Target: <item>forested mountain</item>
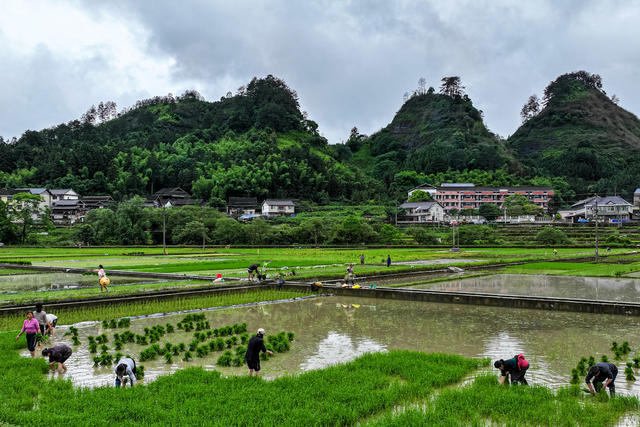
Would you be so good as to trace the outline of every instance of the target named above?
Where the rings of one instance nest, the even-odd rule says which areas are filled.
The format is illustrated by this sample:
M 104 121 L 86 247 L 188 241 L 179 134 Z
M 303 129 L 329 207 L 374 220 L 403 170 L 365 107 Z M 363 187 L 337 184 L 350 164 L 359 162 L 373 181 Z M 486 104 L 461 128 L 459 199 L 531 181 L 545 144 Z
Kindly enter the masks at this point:
M 444 77 L 439 90 L 426 89 L 423 78 L 413 96 L 408 96 L 388 126 L 368 137 L 354 128 L 345 144 L 330 145 L 318 133 L 318 125 L 300 111 L 296 93 L 277 77 L 254 78 L 249 84 L 215 102 L 206 102 L 197 92 L 189 91 L 178 97 L 158 97 L 137 102 L 132 108 L 116 115 L 114 103 L 101 104 L 77 120 L 48 129 L 25 132 L 19 139 L 6 143 L 0 140 L 0 187 L 39 186 L 71 188 L 84 195 L 108 194 L 121 201 L 133 195 L 147 195 L 164 187 L 182 187 L 200 200 L 219 207 L 231 196 L 290 197 L 323 203 L 334 201 L 354 202 L 402 200 L 408 188 L 424 182 L 467 181 L 482 185 L 552 185 L 556 191 L 556 208 L 588 192 L 618 192 L 627 198 L 640 181 L 640 120 L 620 107 L 604 93 L 600 77 L 583 71 L 562 75 L 546 87 L 542 104 L 533 96 L 521 111 L 525 122 L 506 142 L 487 130 L 481 112 L 473 106 L 458 77 Z
M 529 175 L 562 176 L 578 194 L 596 191 L 603 193 L 616 191 L 627 197 L 631 197 L 631 193 L 640 183 L 640 121 L 636 116 L 615 104 L 616 97 L 608 97 L 604 91 L 600 76 L 581 71 L 562 75 L 548 85 L 544 92 L 541 109 L 536 97 L 532 97 L 523 110 L 524 124 L 508 139 L 508 145 L 526 168 Z
M 335 159 L 334 150 L 317 131 L 317 124 L 305 118 L 300 111 L 296 93 L 275 77 L 269 76 L 263 79 L 254 79 L 234 96 L 230 94 L 216 102 L 206 102 L 195 92 L 187 92 L 181 97 L 158 97 L 138 102 L 133 108 L 116 118 L 100 123 L 101 110 L 88 112 L 81 119 L 40 131 L 28 131 L 12 144 L 0 144 L 0 186 L 18 186 L 37 185 L 62 188 L 73 188 L 81 194 L 110 194 L 119 200 L 135 194 L 147 195 L 163 187 L 181 186 L 200 199 L 219 206 L 230 196 L 249 195 L 261 197 L 296 197 L 325 202 L 330 198 L 347 198 L 357 191 L 375 191 L 370 179 L 357 171 L 348 169 Z

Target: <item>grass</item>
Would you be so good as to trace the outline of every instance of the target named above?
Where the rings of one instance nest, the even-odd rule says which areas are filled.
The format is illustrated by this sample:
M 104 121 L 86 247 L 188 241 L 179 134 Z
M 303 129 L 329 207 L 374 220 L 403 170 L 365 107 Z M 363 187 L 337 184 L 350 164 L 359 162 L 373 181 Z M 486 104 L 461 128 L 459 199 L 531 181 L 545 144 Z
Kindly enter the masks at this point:
M 435 388 L 456 382 L 480 365 L 481 361 L 463 358 L 459 356 L 398 351 L 365 355 L 349 363 L 290 377 L 284 377 L 269 381 L 243 376 L 222 377 L 218 372 L 208 372 L 200 368 L 191 368 L 163 377 L 148 385 L 122 389 L 103 387 L 95 389 L 75 389 L 70 381 L 48 380 L 42 374 L 47 368 L 45 360 L 21 358 L 17 355 L 14 334 L 2 333 L 0 337 L 0 349 L 7 354 L 9 369 L 0 370 L 0 391 L 3 397 L 0 407 L 0 423 L 20 425 L 50 424 L 81 425 L 132 424 L 157 425 L 200 425 L 204 420 L 213 425 L 341 425 L 351 424 L 404 401 L 427 397 Z
M 625 275 L 633 272 L 640 271 L 640 262 L 635 262 L 628 264 L 592 263 L 564 262 L 539 262 L 537 263 L 505 267 L 501 272 L 505 273 L 528 274 L 560 275 L 583 276 L 595 276 L 604 277 Z
M 609 400 L 604 392 L 596 397 L 586 396 L 579 386 L 566 387 L 554 392 L 548 388 L 540 386 L 524 387 L 520 386 L 498 387 L 496 375 L 478 376 L 472 384 L 461 388 L 443 390 L 422 408 L 411 408 L 404 411 L 390 412 L 381 417 L 372 420 L 371 425 L 397 426 L 410 426 L 507 425 L 554 426 L 563 425 L 597 426 L 612 425 L 624 414 L 633 411 L 637 411 L 640 405 L 637 397 L 619 396 Z
M 239 293 L 230 293 L 156 301 L 150 300 L 106 306 L 86 307 L 58 310 L 54 313 L 59 317 L 58 324 L 72 324 L 82 321 L 140 315 L 171 312 L 184 310 L 233 305 L 262 301 L 268 301 L 298 297 L 308 295 L 308 292 L 283 290 L 264 290 L 260 291 L 250 291 Z M 26 315 L 20 314 L 0 317 L 0 331 L 12 329 L 18 332 Z

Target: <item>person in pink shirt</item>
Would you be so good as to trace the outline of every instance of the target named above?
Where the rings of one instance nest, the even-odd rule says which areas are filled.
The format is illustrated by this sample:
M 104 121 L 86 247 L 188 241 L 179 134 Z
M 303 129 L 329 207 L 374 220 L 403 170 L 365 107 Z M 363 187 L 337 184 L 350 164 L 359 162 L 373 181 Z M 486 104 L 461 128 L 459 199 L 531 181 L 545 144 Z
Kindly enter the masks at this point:
M 26 334 L 27 346 L 30 352 L 31 357 L 35 357 L 36 334 L 40 331 L 40 327 L 38 322 L 33 316 L 33 312 L 29 311 L 27 314 L 27 319 L 24 321 L 23 326 L 19 334 L 17 335 L 16 340 L 19 340 L 20 336 L 24 333 Z

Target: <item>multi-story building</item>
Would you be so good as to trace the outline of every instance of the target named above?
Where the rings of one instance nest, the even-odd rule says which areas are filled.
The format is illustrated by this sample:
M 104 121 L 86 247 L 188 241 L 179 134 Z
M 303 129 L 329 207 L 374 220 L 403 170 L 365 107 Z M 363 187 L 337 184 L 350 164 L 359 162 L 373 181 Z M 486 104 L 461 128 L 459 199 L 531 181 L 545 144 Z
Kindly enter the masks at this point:
M 408 202 L 399 206 L 406 210 L 406 219 L 398 221 L 401 223 L 423 223 L 442 222 L 444 219 L 444 211 L 441 205 L 436 202 Z
M 262 207 L 261 215 L 265 217 L 282 216 L 292 216 L 295 212 L 295 205 L 293 201 L 289 199 L 285 200 L 278 200 L 268 199 L 263 202 Z
M 584 219 L 590 221 L 595 219 L 596 212 L 599 219 L 605 222 L 620 222 L 630 220 L 633 210 L 633 205 L 625 200 L 618 196 L 609 196 L 601 197 L 593 197 L 579 201 L 571 206 L 570 209 L 563 210 L 558 212 L 565 220 L 576 221 L 580 219 Z
M 489 203 L 501 207 L 505 199 L 516 194 L 520 194 L 526 197 L 532 203 L 547 211 L 549 202 L 554 193 L 553 189 L 549 187 L 536 187 L 532 186 L 510 187 L 499 187 L 477 186 L 471 183 L 442 183 L 439 187 L 421 186 L 410 190 L 410 194 L 414 191 L 424 191 L 429 193 L 433 198 L 437 202 L 447 211 L 454 209 L 460 210 L 469 209 L 478 209 L 483 204 Z

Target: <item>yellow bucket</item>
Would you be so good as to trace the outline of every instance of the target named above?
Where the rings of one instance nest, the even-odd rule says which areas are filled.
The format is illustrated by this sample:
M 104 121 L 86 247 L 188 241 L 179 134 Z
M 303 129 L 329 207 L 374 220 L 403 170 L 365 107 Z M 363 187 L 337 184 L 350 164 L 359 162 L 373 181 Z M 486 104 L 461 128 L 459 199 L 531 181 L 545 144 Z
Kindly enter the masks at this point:
M 108 286 L 110 283 L 110 279 L 106 276 L 105 276 L 101 278 L 99 282 L 101 286 Z

